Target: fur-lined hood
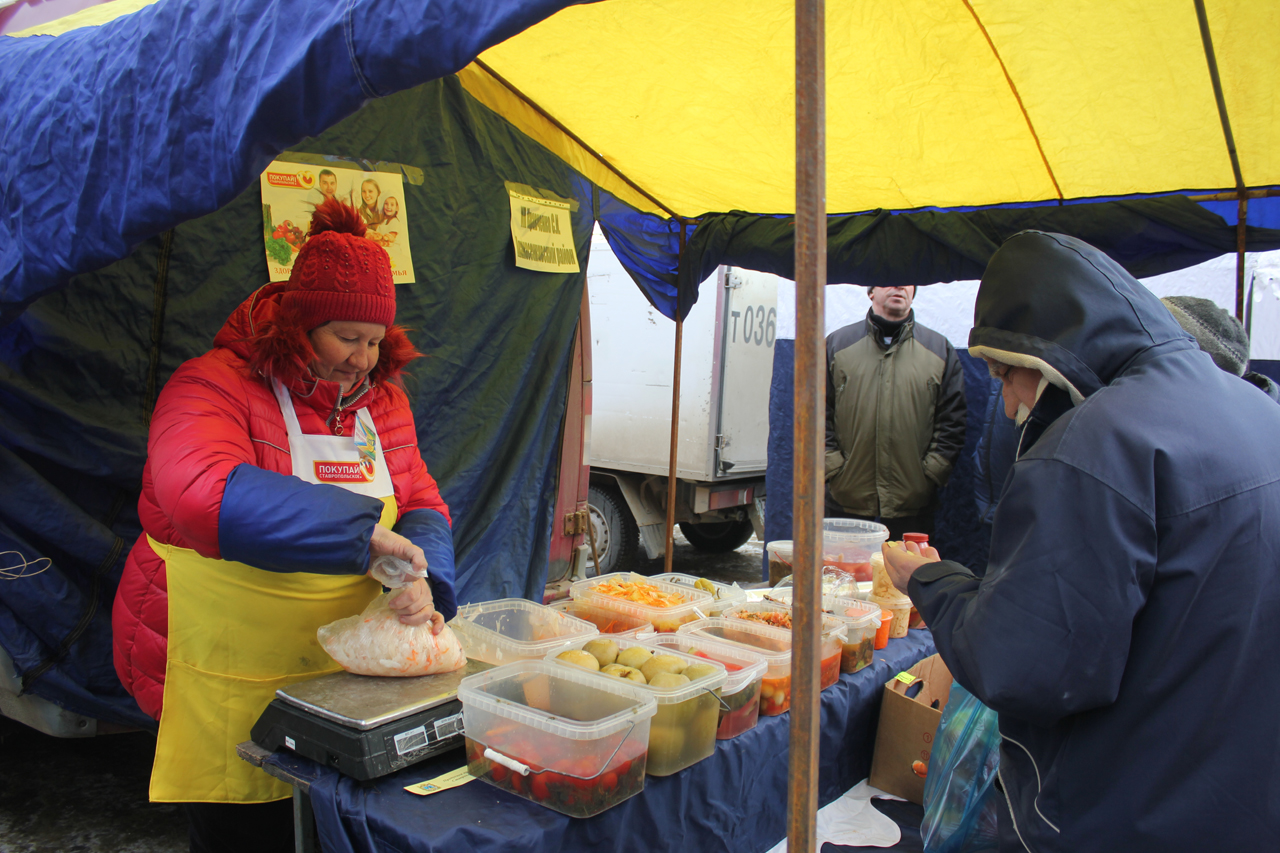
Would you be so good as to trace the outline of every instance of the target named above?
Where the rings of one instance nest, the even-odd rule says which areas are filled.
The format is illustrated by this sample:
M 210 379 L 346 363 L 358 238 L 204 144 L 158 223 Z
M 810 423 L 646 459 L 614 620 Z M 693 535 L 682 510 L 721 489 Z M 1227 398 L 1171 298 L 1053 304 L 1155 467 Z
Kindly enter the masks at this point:
M 234 310 L 214 339 L 214 346 L 227 348 L 243 359 L 252 373 L 279 380 L 290 390 L 309 389 L 318 381 L 310 371 L 309 365 L 316 358 L 305 329 L 278 322 L 281 300 L 287 283 L 279 282 L 265 285 L 254 292 Z M 379 361 L 368 377 L 375 385 L 389 382 L 398 385 L 401 372 L 408 363 L 421 355 L 409 340 L 401 327 L 393 325 L 388 327 L 380 348 Z

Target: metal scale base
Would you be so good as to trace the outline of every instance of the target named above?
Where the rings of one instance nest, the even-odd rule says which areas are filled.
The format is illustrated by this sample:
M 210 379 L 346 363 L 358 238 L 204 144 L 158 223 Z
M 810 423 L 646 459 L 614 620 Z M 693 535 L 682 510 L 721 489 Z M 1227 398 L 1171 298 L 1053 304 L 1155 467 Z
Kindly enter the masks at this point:
M 465 667 L 452 673 L 411 678 L 375 677 L 338 672 L 281 688 L 251 730 L 251 740 L 267 750 L 287 749 L 360 781 L 374 780 L 463 744 L 463 724 L 457 690 L 463 677 L 491 668 L 490 664 L 470 660 Z

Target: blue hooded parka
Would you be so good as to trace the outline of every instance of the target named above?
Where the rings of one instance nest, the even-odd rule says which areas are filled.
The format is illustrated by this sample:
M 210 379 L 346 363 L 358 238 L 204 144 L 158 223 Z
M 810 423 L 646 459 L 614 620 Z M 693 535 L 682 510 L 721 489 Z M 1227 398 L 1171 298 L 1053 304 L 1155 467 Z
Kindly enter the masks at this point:
M 1157 851 L 1280 850 L 1280 680 L 1274 673 L 1280 627 L 1280 409 L 1263 392 L 1218 369 L 1152 294 L 1105 254 L 1074 238 L 1032 231 L 1013 236 L 992 257 L 979 291 L 969 352 L 1040 370 L 1048 381 L 1023 429 L 1018 453 L 995 515 L 989 565 L 982 579 L 952 561 L 925 564 L 912 577 L 907 591 L 933 631 L 937 648 L 957 681 L 998 713 L 1002 738 L 1000 776 L 1012 821 L 1001 827 L 1001 851 Z

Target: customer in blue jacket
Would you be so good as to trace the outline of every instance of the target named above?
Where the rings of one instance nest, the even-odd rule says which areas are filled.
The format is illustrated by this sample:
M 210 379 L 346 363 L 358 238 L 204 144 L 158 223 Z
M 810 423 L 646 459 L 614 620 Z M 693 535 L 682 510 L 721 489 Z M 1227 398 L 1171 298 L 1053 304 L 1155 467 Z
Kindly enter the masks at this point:
M 1280 850 L 1280 679 L 1273 677 L 1280 625 L 1280 406 L 1217 367 L 1151 293 L 1103 253 L 1074 238 L 1031 231 L 1012 236 L 991 259 L 979 291 L 969 351 L 986 359 L 1001 382 L 1008 412 L 1024 422 L 1018 456 L 996 513 L 990 561 L 983 578 L 929 550 L 885 549 L 888 570 L 930 625 L 940 654 L 958 681 L 998 713 L 1002 740 L 999 775 L 1008 810 L 1001 821 L 1001 851 L 1177 851 Z

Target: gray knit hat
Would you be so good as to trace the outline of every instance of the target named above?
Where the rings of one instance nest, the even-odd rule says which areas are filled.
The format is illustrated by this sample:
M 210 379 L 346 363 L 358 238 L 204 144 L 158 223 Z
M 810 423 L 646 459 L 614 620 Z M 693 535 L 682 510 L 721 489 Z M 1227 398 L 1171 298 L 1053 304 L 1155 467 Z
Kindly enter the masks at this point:
M 1184 330 L 1194 337 L 1202 350 L 1210 354 L 1217 366 L 1224 371 L 1242 377 L 1249 361 L 1249 340 L 1243 326 L 1236 318 L 1209 299 L 1189 296 L 1165 297 L 1161 300 Z

